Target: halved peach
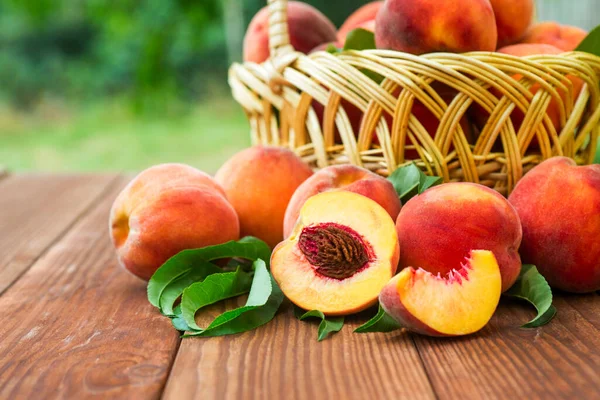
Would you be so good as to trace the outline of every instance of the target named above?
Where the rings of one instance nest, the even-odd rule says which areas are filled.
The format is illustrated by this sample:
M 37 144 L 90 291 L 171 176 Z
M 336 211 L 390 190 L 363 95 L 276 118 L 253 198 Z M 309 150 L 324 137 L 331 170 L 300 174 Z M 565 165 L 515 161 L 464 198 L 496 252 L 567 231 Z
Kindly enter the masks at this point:
M 492 252 L 483 250 L 474 250 L 460 269 L 452 271 L 445 276 L 435 275 L 422 269 L 405 268 L 386 285 L 380 295 L 380 302 L 384 310 L 408 330 L 431 336 L 457 336 L 473 333 L 483 328 L 491 318 L 499 302 L 502 284 L 499 266 Z
M 273 276 L 286 296 L 296 305 L 307 310 L 317 309 L 328 315 L 346 315 L 363 310 L 376 303 L 380 291 L 396 272 L 400 251 L 394 223 L 385 209 L 371 199 L 351 192 L 337 191 L 320 193 L 308 199 L 301 209 L 298 221 L 289 237 L 275 248 L 271 258 L 271 269 Z

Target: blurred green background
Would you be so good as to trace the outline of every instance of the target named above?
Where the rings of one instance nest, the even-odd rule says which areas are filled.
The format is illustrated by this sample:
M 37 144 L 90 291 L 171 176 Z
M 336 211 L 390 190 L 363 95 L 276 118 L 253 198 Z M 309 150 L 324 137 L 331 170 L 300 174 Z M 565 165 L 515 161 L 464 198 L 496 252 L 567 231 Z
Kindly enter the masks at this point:
M 228 65 L 241 59 L 241 43 L 247 25 L 253 15 L 265 4 L 263 0 L 0 0 L 0 166 L 12 170 L 75 171 L 127 171 L 138 170 L 157 163 L 171 161 L 186 162 L 213 173 L 232 153 L 249 145 L 248 125 L 240 108 L 231 98 L 226 80 Z M 597 0 L 538 0 L 538 18 L 556 20 L 590 29 L 597 23 Z M 328 15 L 338 27 L 353 10 L 368 1 L 364 0 L 307 1 Z

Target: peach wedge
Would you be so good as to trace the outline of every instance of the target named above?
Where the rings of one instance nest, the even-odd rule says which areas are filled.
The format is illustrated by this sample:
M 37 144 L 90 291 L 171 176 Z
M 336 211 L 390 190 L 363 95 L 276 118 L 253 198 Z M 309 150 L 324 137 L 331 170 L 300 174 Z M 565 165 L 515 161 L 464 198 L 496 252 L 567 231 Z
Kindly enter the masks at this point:
M 445 276 L 435 275 L 422 269 L 405 268 L 387 284 L 380 294 L 380 302 L 384 310 L 408 330 L 431 336 L 455 336 L 471 334 L 483 328 L 491 318 L 499 302 L 501 291 L 501 279 L 499 266 L 492 252 L 483 250 L 475 250 L 470 253 L 470 258 L 457 270 L 453 270 Z
M 393 221 L 385 209 L 371 199 L 351 192 L 336 191 L 320 193 L 308 199 L 302 207 L 298 221 L 289 238 L 276 247 L 271 258 L 271 269 L 273 276 L 286 296 L 296 305 L 307 310 L 319 310 L 330 316 L 351 314 L 365 309 L 376 303 L 380 291 L 396 272 L 399 256 L 399 245 Z

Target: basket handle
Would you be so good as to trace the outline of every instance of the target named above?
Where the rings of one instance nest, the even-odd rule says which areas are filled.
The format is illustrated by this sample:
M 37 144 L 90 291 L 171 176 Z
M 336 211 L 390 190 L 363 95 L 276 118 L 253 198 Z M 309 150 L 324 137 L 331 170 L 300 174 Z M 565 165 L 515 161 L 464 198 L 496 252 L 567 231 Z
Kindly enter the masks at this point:
M 288 29 L 287 6 L 287 0 L 268 0 L 269 14 L 269 46 L 271 59 L 274 59 L 295 52 L 294 48 L 290 45 L 290 39 Z

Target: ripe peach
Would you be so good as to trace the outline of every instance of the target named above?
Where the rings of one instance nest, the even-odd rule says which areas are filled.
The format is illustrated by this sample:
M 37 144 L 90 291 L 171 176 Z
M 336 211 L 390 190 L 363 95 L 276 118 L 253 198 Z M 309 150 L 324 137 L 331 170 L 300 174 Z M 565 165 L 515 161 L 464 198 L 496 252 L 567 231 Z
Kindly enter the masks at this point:
M 382 1 L 374 1 L 364 5 L 355 11 L 347 18 L 338 31 L 338 39 L 342 44 L 345 43 L 346 36 L 354 29 L 361 28 L 374 32 L 376 15 L 384 2 Z
M 337 32 L 335 27 L 331 21 L 317 9 L 308 4 L 297 1 L 287 1 L 288 30 L 291 44 L 296 50 L 306 54 L 317 46 L 323 43 L 336 41 L 337 37 Z M 264 7 L 255 15 L 250 23 L 244 38 L 243 47 L 243 60 L 258 63 L 266 61 L 269 57 L 269 15 L 268 8 Z
M 448 183 L 430 189 L 408 201 L 403 207 L 396 223 L 401 249 L 400 269 L 412 266 L 419 267 L 435 274 L 446 274 L 456 267 L 472 249 L 482 249 L 492 251 L 498 261 L 502 278 L 502 291 L 506 291 L 516 281 L 521 269 L 521 262 L 518 252 L 522 237 L 521 225 L 516 211 L 507 200 L 494 190 L 481 185 L 470 183 Z
M 555 22 L 543 22 L 534 25 L 527 33 L 525 37 L 523 38 L 522 43 L 539 43 L 552 45 L 566 52 L 575 50 L 587 35 L 586 31 L 577 27 L 565 25 L 561 25 Z
M 469 257 L 460 269 L 451 271 L 444 277 L 434 275 L 422 269 L 407 268 L 403 270 L 386 285 L 380 295 L 380 302 L 384 310 L 404 327 L 412 331 L 431 336 L 454 336 L 470 334 L 482 329 L 490 320 L 498 305 L 501 293 L 501 281 L 500 270 L 493 253 L 489 251 L 476 250 L 471 252 Z
M 208 175 L 192 167 L 180 164 L 162 164 L 147 169 L 134 178 L 118 196 L 111 209 L 109 222 L 112 241 L 116 249 L 120 264 L 136 276 L 148 280 L 156 270 L 170 257 L 183 250 L 219 244 L 239 238 L 239 224 L 237 215 L 225 197 L 223 189 Z
M 266 146 L 255 146 L 238 153 L 228 160 L 219 170 L 216 175 L 217 182 L 221 184 L 239 217 L 242 237 L 248 235 L 257 237 L 273 247 L 283 239 L 283 221 L 286 208 L 294 192 L 300 184 L 312 175 L 312 170 L 301 159 L 288 149 Z
M 528 173 L 521 179 L 508 199 L 518 211 L 523 227 L 523 240 L 520 251 L 524 262 L 534 264 L 553 287 L 571 292 L 582 293 L 600 290 L 600 165 L 579 166 L 571 159 L 564 157 L 555 157 L 543 162 Z
M 276 247 L 271 258 L 271 272 L 284 293 L 295 305 L 307 310 L 317 309 L 328 315 L 346 315 L 363 310 L 376 303 L 380 291 L 396 272 L 399 254 L 398 240 L 394 225 L 387 212 L 373 200 L 355 193 L 344 191 L 332 191 L 318 194 L 308 199 L 301 209 L 299 218 L 290 237 Z
M 495 15 L 498 34 L 498 47 L 502 47 L 516 43 L 523 38 L 526 33 L 533 22 L 535 9 L 534 0 L 490 0 Z
M 338 165 L 326 167 L 317 172 L 301 184 L 292 197 L 286 211 L 284 221 L 284 237 L 289 237 L 297 221 L 302 207 L 307 199 L 321 192 L 343 190 L 363 195 L 375 201 L 387 211 L 391 218 L 395 221 L 401 209 L 401 202 L 391 182 L 365 169 L 352 165 Z
M 461 53 L 471 51 L 495 51 L 497 43 L 497 31 L 494 13 L 489 0 L 386 0 L 376 16 L 375 40 L 378 48 L 395 50 L 415 54 L 421 54 L 441 51 Z

